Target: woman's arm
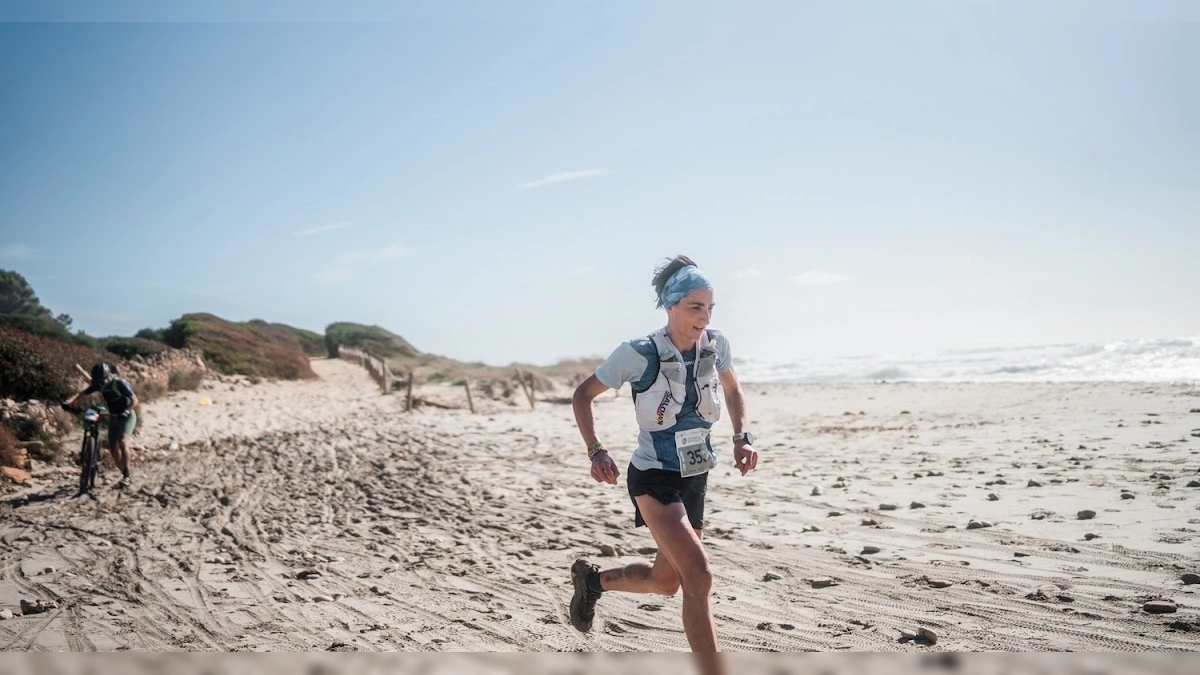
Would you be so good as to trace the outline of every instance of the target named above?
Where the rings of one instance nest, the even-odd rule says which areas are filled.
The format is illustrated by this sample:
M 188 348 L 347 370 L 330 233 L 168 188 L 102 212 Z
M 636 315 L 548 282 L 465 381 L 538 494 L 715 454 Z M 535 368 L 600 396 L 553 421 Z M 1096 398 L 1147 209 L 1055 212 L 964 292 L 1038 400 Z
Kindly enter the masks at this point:
M 723 372 L 718 372 L 725 400 L 735 435 L 743 433 L 745 429 L 745 415 L 744 394 L 733 368 Z M 734 457 L 735 465 L 743 475 L 757 467 L 758 452 L 748 443 L 744 441 L 734 441 Z
M 593 374 L 577 387 L 572 397 L 572 405 L 577 425 L 585 445 L 590 450 L 594 446 L 598 445 L 600 449 L 592 452 L 591 474 L 595 480 L 616 485 L 619 474 L 619 470 L 596 436 L 592 403 L 595 398 L 609 389 Z

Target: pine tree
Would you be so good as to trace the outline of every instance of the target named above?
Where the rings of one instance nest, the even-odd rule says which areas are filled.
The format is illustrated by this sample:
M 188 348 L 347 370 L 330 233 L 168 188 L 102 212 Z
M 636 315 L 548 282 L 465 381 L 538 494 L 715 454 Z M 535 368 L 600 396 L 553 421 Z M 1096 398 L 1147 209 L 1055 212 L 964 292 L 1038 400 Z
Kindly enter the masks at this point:
M 0 269 L 0 314 L 11 314 L 29 316 L 51 316 L 51 312 L 42 305 L 35 292 L 22 275 L 14 271 Z

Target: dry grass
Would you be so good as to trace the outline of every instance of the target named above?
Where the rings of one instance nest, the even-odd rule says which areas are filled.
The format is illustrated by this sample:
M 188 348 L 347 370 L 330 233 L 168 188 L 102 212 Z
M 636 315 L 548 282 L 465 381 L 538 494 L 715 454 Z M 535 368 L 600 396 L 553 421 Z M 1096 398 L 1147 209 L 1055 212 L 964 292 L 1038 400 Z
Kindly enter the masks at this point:
M 177 348 L 188 347 L 200 350 L 208 366 L 221 373 L 284 379 L 308 379 L 316 377 L 309 364 L 309 359 L 296 338 L 266 324 L 237 324 L 209 314 L 187 314 L 173 322 L 164 334 L 169 344 Z
M 193 369 L 182 371 L 172 371 L 168 378 L 168 391 L 180 391 L 182 390 L 193 391 L 198 390 L 204 378 L 204 372 L 198 369 Z
M 0 466 L 6 466 L 20 468 L 19 457 L 21 456 L 19 443 L 13 434 L 5 426 L 0 426 Z

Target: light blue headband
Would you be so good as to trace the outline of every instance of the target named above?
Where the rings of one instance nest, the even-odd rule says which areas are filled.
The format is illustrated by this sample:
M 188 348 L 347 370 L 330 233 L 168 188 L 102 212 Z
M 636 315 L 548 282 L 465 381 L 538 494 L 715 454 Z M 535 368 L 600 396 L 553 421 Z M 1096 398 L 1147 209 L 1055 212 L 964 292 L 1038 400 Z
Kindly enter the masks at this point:
M 674 273 L 665 284 L 660 299 L 664 309 L 668 309 L 676 304 L 694 290 L 713 286 L 709 278 L 696 266 L 689 265 L 681 268 Z

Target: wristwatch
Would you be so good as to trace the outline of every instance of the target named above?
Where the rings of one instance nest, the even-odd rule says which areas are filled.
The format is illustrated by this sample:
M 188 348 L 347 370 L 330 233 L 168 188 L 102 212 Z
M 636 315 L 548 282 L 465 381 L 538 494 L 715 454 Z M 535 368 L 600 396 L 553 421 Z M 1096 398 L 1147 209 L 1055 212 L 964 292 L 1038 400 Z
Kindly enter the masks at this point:
M 754 441 L 754 437 L 752 433 L 748 431 L 742 433 L 733 435 L 732 438 L 734 442 L 744 440 L 746 444 L 753 445 Z

